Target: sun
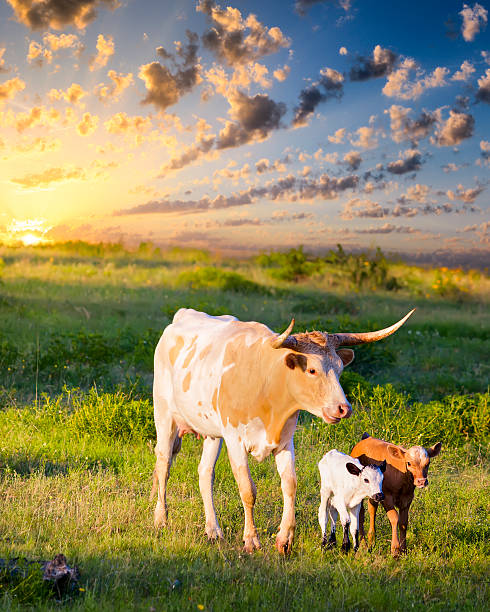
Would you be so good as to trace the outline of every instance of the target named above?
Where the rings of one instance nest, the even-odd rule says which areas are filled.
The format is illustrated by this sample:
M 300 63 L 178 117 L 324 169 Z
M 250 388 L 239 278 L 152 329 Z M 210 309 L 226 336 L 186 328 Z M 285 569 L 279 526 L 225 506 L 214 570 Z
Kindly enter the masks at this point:
M 46 219 L 26 219 L 22 220 L 14 219 L 7 227 L 4 235 L 0 237 L 5 243 L 14 245 L 20 243 L 24 246 L 36 246 L 49 243 L 53 242 L 44 235 L 52 228 L 46 225 Z

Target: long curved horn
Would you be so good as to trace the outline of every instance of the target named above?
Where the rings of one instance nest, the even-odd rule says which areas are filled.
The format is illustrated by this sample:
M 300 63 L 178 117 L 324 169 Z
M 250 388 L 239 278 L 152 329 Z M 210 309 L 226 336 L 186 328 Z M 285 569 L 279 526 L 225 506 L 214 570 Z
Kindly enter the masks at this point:
M 275 336 L 271 339 L 271 346 L 274 348 L 281 348 L 282 345 L 287 338 L 290 334 L 294 326 L 295 320 L 293 317 L 288 327 L 282 334 Z
M 342 333 L 328 334 L 328 338 L 333 340 L 334 344 L 337 346 L 348 346 L 377 341 L 389 336 L 398 330 L 413 313 L 415 311 L 415 307 L 411 311 L 395 324 L 387 328 L 377 331 L 362 333 Z

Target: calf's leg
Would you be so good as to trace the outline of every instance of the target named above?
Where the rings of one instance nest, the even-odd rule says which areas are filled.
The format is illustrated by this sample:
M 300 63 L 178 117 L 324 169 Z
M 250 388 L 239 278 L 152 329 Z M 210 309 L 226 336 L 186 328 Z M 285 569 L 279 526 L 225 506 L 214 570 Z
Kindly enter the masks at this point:
M 297 484 L 294 461 L 294 449 L 292 439 L 288 447 L 275 453 L 276 466 L 281 479 L 281 486 L 284 502 L 282 518 L 279 530 L 276 539 L 276 548 L 282 554 L 290 554 L 294 537 L 296 521 L 295 520 L 295 499 Z
M 223 534 L 217 520 L 214 504 L 213 495 L 213 488 L 215 472 L 215 465 L 220 453 L 222 445 L 222 438 L 217 438 L 205 437 L 203 445 L 203 449 L 201 459 L 198 470 L 199 476 L 199 486 L 204 505 L 206 524 L 205 531 L 208 539 L 219 539 L 223 538 Z
M 353 541 L 354 551 L 357 551 L 359 547 L 359 515 L 362 502 L 359 506 L 349 509 L 350 525 L 350 531 Z
M 376 531 L 375 524 L 376 514 L 378 506 L 378 503 L 372 501 L 368 499 L 369 526 L 368 537 L 368 547 L 371 548 L 374 546 L 376 537 Z
M 400 552 L 406 552 L 407 548 L 406 544 L 406 540 L 408 520 L 409 509 L 410 505 L 399 509 L 399 513 L 398 522 L 400 534 Z
M 349 538 L 350 516 L 344 501 L 342 499 L 334 497 L 332 502 L 337 511 L 338 512 L 343 529 L 343 539 L 342 543 L 341 550 L 346 553 L 350 550 L 351 544 Z
M 336 523 L 339 515 L 335 507 L 330 503 L 329 504 L 328 508 L 331 526 L 330 527 L 330 535 L 328 541 L 326 542 L 326 546 L 329 550 L 336 547 Z
M 331 493 L 330 489 L 328 489 L 322 485 L 321 490 L 321 497 L 320 504 L 318 512 L 318 518 L 322 534 L 322 547 L 327 546 L 328 542 L 327 533 L 326 533 L 329 516 L 330 509 L 330 505 L 329 500 Z M 334 538 L 335 536 L 335 529 L 334 531 Z M 331 527 L 332 530 L 332 524 Z
M 247 453 L 243 445 L 234 440 L 230 441 L 226 440 L 228 453 L 233 473 L 238 486 L 240 495 L 244 509 L 245 519 L 243 538 L 244 542 L 244 550 L 249 553 L 260 548 L 260 544 L 253 518 L 253 510 L 256 498 L 256 487 L 251 477 L 248 461 Z
M 390 496 L 386 496 L 382 503 L 386 511 L 389 520 L 391 525 L 392 531 L 391 552 L 392 556 L 397 557 L 400 552 L 400 543 L 398 537 L 398 513 L 395 508 L 393 498 Z

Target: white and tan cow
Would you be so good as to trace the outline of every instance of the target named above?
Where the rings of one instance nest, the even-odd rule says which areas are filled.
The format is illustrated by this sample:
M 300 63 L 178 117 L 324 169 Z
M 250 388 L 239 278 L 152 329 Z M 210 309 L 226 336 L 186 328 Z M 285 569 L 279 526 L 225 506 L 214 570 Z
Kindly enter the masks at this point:
M 260 546 L 253 518 L 256 491 L 248 465 L 248 452 L 260 462 L 272 452 L 281 478 L 284 508 L 276 545 L 280 553 L 290 552 L 294 534 L 296 481 L 293 440 L 299 410 L 303 409 L 333 424 L 351 415 L 351 407 L 339 383 L 341 371 L 354 357 L 352 350 L 338 347 L 375 341 L 392 334 L 406 321 L 411 312 L 393 326 L 377 332 L 331 334 L 315 332 L 290 335 L 295 319 L 283 334 L 277 335 L 264 325 L 256 322 L 242 322 L 231 316 L 212 316 L 190 309 L 180 309 L 175 315 L 173 321 L 164 331 L 155 351 L 154 394 L 154 411 L 157 436 L 154 486 L 159 492 L 154 518 L 156 527 L 165 526 L 167 518 L 166 487 L 172 459 L 180 451 L 182 434 L 193 433 L 204 436 L 203 450 L 199 468 L 199 483 L 205 511 L 207 537 L 213 539 L 222 537 L 213 502 L 214 469 L 224 439 L 245 512 L 244 547 L 249 553 Z

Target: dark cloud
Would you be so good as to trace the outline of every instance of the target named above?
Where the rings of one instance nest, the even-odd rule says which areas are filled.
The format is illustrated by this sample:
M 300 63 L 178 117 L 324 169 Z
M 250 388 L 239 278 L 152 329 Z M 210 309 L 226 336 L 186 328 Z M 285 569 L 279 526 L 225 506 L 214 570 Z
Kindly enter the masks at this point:
M 301 16 L 305 16 L 311 7 L 317 4 L 321 4 L 334 3 L 334 0 L 296 0 L 294 7 L 296 12 Z M 350 9 L 351 5 L 351 0 L 339 0 L 338 3 L 346 12 Z
M 199 75 L 200 67 L 197 56 L 198 46 L 198 37 L 196 33 L 187 30 L 186 34 L 188 39 L 187 44 L 177 43 L 175 55 L 161 47 L 157 47 L 157 55 L 170 62 L 173 66 L 173 70 L 157 61 L 140 67 L 139 78 L 144 81 L 148 93 L 142 101 L 143 104 L 154 104 L 158 109 L 163 110 L 177 102 L 183 95 L 191 90 L 199 81 Z
M 416 172 L 421 168 L 422 160 L 420 152 L 416 150 L 410 150 L 405 153 L 404 158 L 399 159 L 395 161 L 389 163 L 386 168 L 388 172 L 398 175 L 404 174 L 410 172 Z
M 356 233 L 361 234 L 377 234 L 400 233 L 416 233 L 418 230 L 408 226 L 396 226 L 390 223 L 386 223 L 379 227 L 370 227 L 368 228 L 355 230 Z
M 373 51 L 372 57 L 358 56 L 356 61 L 356 65 L 351 68 L 349 74 L 351 81 L 364 81 L 372 78 L 376 78 L 385 76 L 392 72 L 394 66 L 398 56 L 389 49 L 383 48 L 377 44 Z
M 222 149 L 239 146 L 254 141 L 260 141 L 266 139 L 273 130 L 278 129 L 281 125 L 281 119 L 286 111 L 286 106 L 281 102 L 277 103 L 265 94 L 257 94 L 251 97 L 239 91 L 235 91 L 230 99 L 231 107 L 230 113 L 237 122 L 228 122 L 219 134 L 216 143 L 217 149 Z
M 355 189 L 360 181 L 356 175 L 350 175 L 339 178 L 323 174 L 316 179 L 300 178 L 290 175 L 279 179 L 262 187 L 251 187 L 227 196 L 219 195 L 212 199 L 207 195 L 199 200 L 171 200 L 165 199 L 149 202 L 115 212 L 115 216 L 157 213 L 177 213 L 182 214 L 234 207 L 252 204 L 259 199 L 277 200 L 284 199 L 292 202 L 319 199 L 328 200 L 335 199 L 343 192 L 349 189 Z
M 223 9 L 212 0 L 201 0 L 196 9 L 207 15 L 213 24 L 212 28 L 203 34 L 202 41 L 205 47 L 211 51 L 220 59 L 231 65 L 244 64 L 255 61 L 265 56 L 276 52 L 281 48 L 289 46 L 290 42 L 283 34 L 278 27 L 266 28 L 253 14 L 244 19 L 239 10 L 231 7 Z
M 486 70 L 485 75 L 478 79 L 478 83 L 479 87 L 476 94 L 476 100 L 484 102 L 490 104 L 490 68 Z
M 61 29 L 67 26 L 72 26 L 83 29 L 97 17 L 97 7 L 102 6 L 113 10 L 121 6 L 120 0 L 7 0 L 13 9 L 17 20 L 33 30 Z
M 386 111 L 390 116 L 391 121 L 392 137 L 395 142 L 400 142 L 407 140 L 412 141 L 412 146 L 416 146 L 418 142 L 431 134 L 437 123 L 439 113 L 423 110 L 417 119 L 413 119 L 408 116 L 410 109 L 400 106 L 393 105 Z
M 321 71 L 321 77 L 317 82 L 301 91 L 299 95 L 300 102 L 298 106 L 294 109 L 295 113 L 293 120 L 293 125 L 297 126 L 302 125 L 306 125 L 308 117 L 311 115 L 319 104 L 333 98 L 341 98 L 343 94 L 343 84 L 344 78 L 342 74 L 330 68 L 326 68 Z

